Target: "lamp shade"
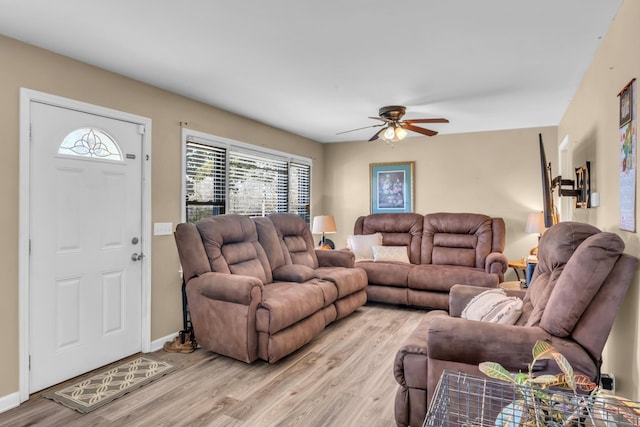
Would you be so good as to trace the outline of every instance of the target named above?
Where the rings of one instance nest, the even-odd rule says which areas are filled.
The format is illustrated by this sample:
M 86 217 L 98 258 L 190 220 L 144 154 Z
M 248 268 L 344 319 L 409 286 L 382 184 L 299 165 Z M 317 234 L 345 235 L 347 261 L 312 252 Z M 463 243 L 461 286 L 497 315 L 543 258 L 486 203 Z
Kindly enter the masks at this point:
M 312 233 L 317 234 L 329 234 L 336 233 L 336 226 L 334 218 L 332 215 L 323 215 L 314 217 L 312 228 Z
M 544 221 L 544 214 L 541 212 L 537 212 L 535 213 L 529 213 L 527 219 L 525 230 L 528 233 L 537 233 L 542 234 L 546 229 Z

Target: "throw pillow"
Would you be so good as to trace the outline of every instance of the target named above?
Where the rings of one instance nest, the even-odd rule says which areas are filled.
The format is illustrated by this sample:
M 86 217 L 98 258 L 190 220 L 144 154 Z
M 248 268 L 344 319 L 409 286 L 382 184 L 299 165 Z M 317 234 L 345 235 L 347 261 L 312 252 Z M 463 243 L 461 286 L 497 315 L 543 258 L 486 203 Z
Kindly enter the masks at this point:
M 516 297 L 508 297 L 504 289 L 490 289 L 473 297 L 469 302 L 462 312 L 461 317 L 465 319 L 512 325 L 516 323 L 522 312 L 522 308 L 523 304 L 522 300 Z
M 382 245 L 382 233 L 374 233 L 376 234 L 362 235 L 349 235 L 347 239 L 347 247 L 354 253 L 356 262 L 361 261 L 373 261 L 373 256 L 372 247 Z
M 374 246 L 372 247 L 374 262 L 393 262 L 410 263 L 408 256 L 407 246 Z

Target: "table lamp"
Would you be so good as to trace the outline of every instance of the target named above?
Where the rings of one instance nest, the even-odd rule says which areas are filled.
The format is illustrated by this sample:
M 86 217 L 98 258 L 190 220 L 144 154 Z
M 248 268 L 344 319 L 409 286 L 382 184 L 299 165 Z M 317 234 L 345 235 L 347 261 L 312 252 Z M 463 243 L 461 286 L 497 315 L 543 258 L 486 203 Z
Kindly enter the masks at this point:
M 546 229 L 544 222 L 544 216 L 543 212 L 536 212 L 534 213 L 529 213 L 527 219 L 525 230 L 528 233 L 538 233 L 538 242 Z M 537 255 L 538 247 L 531 248 L 530 255 Z
M 325 234 L 331 234 L 336 233 L 336 226 L 334 218 L 332 215 L 323 215 L 314 217 L 312 229 L 312 234 L 323 234 L 320 243 L 320 247 L 324 246 L 328 243 L 328 239 L 325 238 Z

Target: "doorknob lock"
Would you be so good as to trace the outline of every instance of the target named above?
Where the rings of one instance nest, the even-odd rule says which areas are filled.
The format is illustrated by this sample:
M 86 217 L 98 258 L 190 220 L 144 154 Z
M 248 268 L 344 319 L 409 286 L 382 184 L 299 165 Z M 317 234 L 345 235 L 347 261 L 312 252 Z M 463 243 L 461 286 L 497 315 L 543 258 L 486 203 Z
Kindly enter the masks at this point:
M 134 252 L 131 256 L 131 260 L 134 261 L 141 261 L 143 259 L 144 255 L 145 254 L 139 253 L 141 254 L 135 253 Z

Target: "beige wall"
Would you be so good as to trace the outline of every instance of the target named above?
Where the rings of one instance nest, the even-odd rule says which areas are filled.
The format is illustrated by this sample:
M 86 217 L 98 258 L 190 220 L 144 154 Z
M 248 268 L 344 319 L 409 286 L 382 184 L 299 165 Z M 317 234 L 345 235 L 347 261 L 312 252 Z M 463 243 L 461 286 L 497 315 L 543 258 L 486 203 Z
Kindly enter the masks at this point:
M 328 145 L 325 151 L 326 172 L 324 178 L 322 204 L 326 212 L 335 215 L 338 233 L 330 238 L 339 246 L 346 246 L 346 236 L 352 232 L 356 217 L 370 213 L 369 163 L 415 161 L 415 212 L 421 213 L 444 212 L 475 212 L 505 219 L 507 230 L 507 241 L 506 254 L 510 259 L 519 259 L 538 243 L 536 235 L 526 234 L 524 230 L 528 212 L 542 211 L 542 196 L 538 141 L 538 134 L 542 133 L 548 160 L 555 163 L 557 135 L 555 127 L 538 128 L 437 136 L 408 138 L 391 148 L 383 142 L 351 142 Z
M 638 234 L 618 231 L 617 126 L 617 92 L 640 71 L 639 33 L 640 1 L 625 1 L 559 127 L 409 138 L 392 149 L 381 143 L 356 142 L 322 145 L 102 70 L 0 36 L 0 109 L 2 120 L 0 131 L 3 154 L 0 158 L 0 192 L 4 202 L 0 208 L 0 222 L 5 225 L 0 251 L 2 282 L 0 286 L 0 324 L 4 325 L 4 344 L 0 349 L 0 398 L 18 391 L 18 224 L 19 88 L 24 87 L 149 117 L 153 120 L 152 222 L 178 222 L 180 218 L 180 121 L 187 122 L 192 129 L 313 158 L 314 168 L 312 210 L 314 214 L 330 213 L 336 216 L 338 234 L 331 236 L 338 246 L 343 246 L 356 218 L 369 213 L 369 163 L 415 160 L 415 211 L 422 213 L 441 211 L 473 211 L 503 217 L 507 225 L 507 256 L 511 259 L 520 257 L 536 244 L 536 237 L 523 233 L 526 215 L 541 208 L 540 176 L 537 145 L 538 133 L 542 131 L 548 158 L 557 174 L 557 143 L 567 134 L 574 145 L 574 162 L 592 161 L 593 188 L 601 194 L 601 207 L 574 212 L 574 219 L 592 223 L 601 228 L 622 235 L 629 253 L 640 254 Z M 640 352 L 638 344 L 640 285 L 636 276 L 609 343 L 605 358 L 605 370 L 615 374 L 619 393 L 640 400 Z M 152 306 L 152 339 L 158 339 L 181 328 L 178 262 L 172 238 L 159 235 L 153 239 Z
M 640 242 L 637 233 L 619 230 L 619 148 L 618 123 L 619 101 L 616 95 L 633 78 L 640 77 L 640 2 L 633 0 L 625 0 L 594 58 L 592 63 L 558 127 L 559 142 L 567 135 L 573 146 L 573 156 L 574 166 L 579 166 L 587 160 L 591 162 L 592 189 L 600 193 L 601 207 L 575 211 L 573 218 L 579 221 L 588 222 L 604 230 L 618 233 L 626 244 L 626 252 L 640 256 Z M 640 401 L 640 346 L 639 342 L 640 314 L 638 309 L 640 302 L 640 281 L 637 272 L 618 317 L 605 351 L 603 371 L 615 373 L 617 394 Z M 640 229 L 640 216 L 636 211 L 636 229 Z M 640 92 L 640 83 L 637 83 L 637 93 Z M 639 107 L 636 101 L 634 108 Z
M 23 87 L 152 118 L 152 221 L 178 223 L 180 219 L 180 189 L 181 129 L 178 122 L 187 122 L 191 129 L 299 155 L 313 158 L 314 177 L 313 192 L 322 195 L 323 145 L 155 88 L 127 78 L 0 36 L 0 109 L 1 115 L 0 138 L 2 149 L 0 160 L 0 191 L 3 201 L 0 208 L 0 223 L 4 225 L 0 248 L 2 279 L 0 286 L 0 322 L 3 326 L 3 344 L 0 348 L 0 398 L 19 391 L 18 369 L 18 230 L 19 88 Z M 175 332 L 182 328 L 179 263 L 172 236 L 156 236 L 152 243 L 152 341 Z M 318 196 L 312 199 L 312 211 L 320 209 Z

